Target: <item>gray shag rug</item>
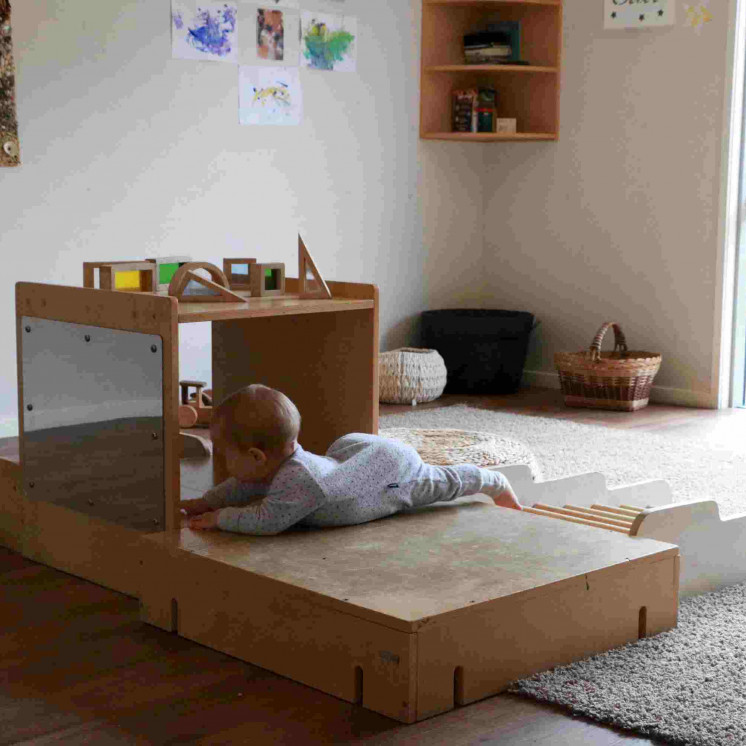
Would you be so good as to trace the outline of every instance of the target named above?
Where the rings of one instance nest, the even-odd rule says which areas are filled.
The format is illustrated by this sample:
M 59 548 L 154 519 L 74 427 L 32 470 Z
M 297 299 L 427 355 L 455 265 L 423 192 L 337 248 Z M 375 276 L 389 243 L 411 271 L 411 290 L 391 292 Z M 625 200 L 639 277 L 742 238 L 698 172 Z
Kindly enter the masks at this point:
M 722 517 L 746 512 L 746 443 L 735 443 L 729 446 L 704 443 L 690 436 L 664 435 L 576 423 L 568 420 L 522 415 L 457 405 L 439 409 L 413 408 L 405 412 L 381 416 L 379 428 L 444 428 L 487 432 L 522 442 L 532 449 L 544 480 L 595 471 L 603 473 L 610 488 L 653 479 L 665 479 L 670 483 L 676 503 L 697 499 L 717 500 Z
M 681 600 L 678 628 L 570 665 L 539 674 L 511 685 L 513 692 L 565 707 L 574 713 L 648 737 L 683 746 L 746 746 L 746 585 L 739 585 Z M 676 502 L 706 498 L 718 501 L 722 516 L 746 512 L 745 447 L 742 443 L 709 445 L 689 436 L 665 435 L 574 423 L 569 421 L 460 406 L 451 406 L 440 409 L 416 409 L 381 417 L 381 428 L 447 428 L 484 431 L 523 442 L 533 450 L 544 480 L 591 471 L 603 472 L 610 487 L 654 479 L 666 479 L 671 485 Z
M 746 585 L 736 585 L 714 592 L 681 600 L 678 628 L 570 665 L 556 668 L 512 684 L 510 691 L 562 706 L 577 714 L 652 738 L 683 746 L 742 746 L 746 741 Z

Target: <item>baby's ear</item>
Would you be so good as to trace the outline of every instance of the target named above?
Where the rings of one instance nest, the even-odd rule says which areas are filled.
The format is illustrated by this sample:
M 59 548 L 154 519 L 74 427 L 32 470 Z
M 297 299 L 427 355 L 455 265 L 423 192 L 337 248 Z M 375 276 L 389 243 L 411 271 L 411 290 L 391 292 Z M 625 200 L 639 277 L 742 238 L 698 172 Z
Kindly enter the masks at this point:
M 263 464 L 267 462 L 267 457 L 265 453 L 260 449 L 255 447 L 251 447 L 247 452 L 249 456 L 255 463 L 259 464 Z

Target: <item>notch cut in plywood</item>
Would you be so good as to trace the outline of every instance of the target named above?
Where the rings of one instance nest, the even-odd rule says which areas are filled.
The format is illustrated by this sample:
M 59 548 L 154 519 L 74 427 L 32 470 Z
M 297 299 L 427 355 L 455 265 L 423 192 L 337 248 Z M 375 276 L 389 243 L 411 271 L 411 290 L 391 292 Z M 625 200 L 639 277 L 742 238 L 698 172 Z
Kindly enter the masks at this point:
M 332 295 L 330 290 L 320 273 L 314 262 L 303 241 L 302 237 L 298 235 L 299 286 L 299 294 L 301 298 L 306 299 L 324 298 L 331 299 Z

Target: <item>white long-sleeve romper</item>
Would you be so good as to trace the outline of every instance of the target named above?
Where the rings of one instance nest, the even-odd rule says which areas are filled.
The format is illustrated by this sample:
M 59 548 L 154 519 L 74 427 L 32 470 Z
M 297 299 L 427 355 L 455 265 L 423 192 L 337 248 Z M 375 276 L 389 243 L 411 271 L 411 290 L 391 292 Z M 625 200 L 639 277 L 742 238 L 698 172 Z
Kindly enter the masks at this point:
M 424 463 L 415 449 L 397 441 L 368 434 L 353 433 L 337 439 L 323 456 L 309 453 L 300 446 L 281 466 L 269 483 L 243 482 L 230 478 L 206 493 L 203 499 L 214 509 L 220 509 L 217 522 L 220 529 L 254 535 L 276 534 L 294 525 L 321 527 L 353 525 L 381 518 L 408 509 L 488 491 L 492 495 L 507 488 L 508 482 L 501 473 L 471 465 L 437 466 Z

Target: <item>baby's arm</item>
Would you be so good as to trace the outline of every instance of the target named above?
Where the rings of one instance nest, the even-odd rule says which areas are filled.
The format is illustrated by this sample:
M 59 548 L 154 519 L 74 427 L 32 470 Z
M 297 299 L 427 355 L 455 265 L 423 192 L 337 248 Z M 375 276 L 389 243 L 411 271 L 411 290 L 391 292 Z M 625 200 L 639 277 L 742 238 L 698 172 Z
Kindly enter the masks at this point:
M 200 516 L 227 506 L 241 506 L 250 504 L 263 498 L 267 485 L 255 483 L 240 482 L 234 478 L 229 478 L 205 493 L 201 498 L 180 501 L 180 509 L 189 516 Z M 199 527 L 192 526 L 190 521 L 190 527 Z
M 189 520 L 189 528 L 197 530 L 210 530 L 218 528 L 218 517 L 220 513 L 220 510 L 216 510 L 193 516 Z

